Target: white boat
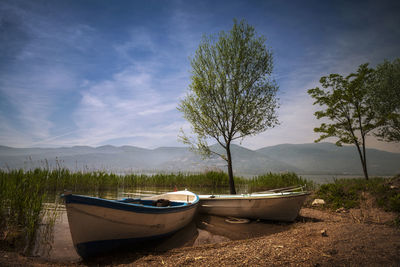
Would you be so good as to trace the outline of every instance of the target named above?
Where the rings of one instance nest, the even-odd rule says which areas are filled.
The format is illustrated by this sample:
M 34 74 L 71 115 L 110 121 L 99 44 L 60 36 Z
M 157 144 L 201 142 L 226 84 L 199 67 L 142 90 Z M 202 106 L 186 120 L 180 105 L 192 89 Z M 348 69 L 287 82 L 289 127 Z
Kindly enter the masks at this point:
M 199 195 L 200 203 L 199 212 L 219 216 L 258 219 L 280 221 L 294 221 L 297 216 L 304 201 L 309 193 L 307 192 L 274 192 L 270 191 L 267 193 L 259 193 L 235 195 Z
M 102 252 L 114 249 L 126 244 L 130 244 L 152 239 L 163 237 L 171 234 L 184 227 L 192 220 L 199 202 L 198 195 L 188 191 L 177 191 L 155 196 L 138 199 L 109 200 L 100 198 L 70 194 L 64 194 L 70 230 L 74 246 L 80 256 L 86 258 Z

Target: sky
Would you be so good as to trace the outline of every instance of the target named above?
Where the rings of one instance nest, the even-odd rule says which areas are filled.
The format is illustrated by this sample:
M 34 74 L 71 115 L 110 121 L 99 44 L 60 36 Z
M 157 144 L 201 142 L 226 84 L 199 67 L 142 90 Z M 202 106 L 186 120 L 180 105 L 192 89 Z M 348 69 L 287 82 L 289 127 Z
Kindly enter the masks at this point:
M 176 108 L 186 94 L 190 80 L 190 62 L 203 36 L 231 30 L 234 19 L 244 19 L 255 28 L 257 35 L 266 37 L 266 45 L 273 53 L 274 66 L 273 77 L 279 86 L 279 125 L 256 136 L 247 137 L 239 143 L 243 146 L 252 149 L 284 143 L 311 143 L 319 136 L 312 130 L 321 123 L 312 115 L 317 109 L 306 90 L 318 86 L 320 77 L 334 73 L 345 75 L 356 71 L 359 65 L 368 62 L 374 67 L 385 59 L 390 60 L 400 56 L 400 1 L 248 1 L 200 1 L 148 0 L 144 1 L 60 0 L 0 0 L 0 145 L 16 147 L 57 147 L 83 145 L 92 146 L 113 145 L 117 146 L 128 145 L 150 148 L 165 146 L 184 146 L 177 141 L 180 129 L 190 134 L 190 125 Z M 370 136 L 367 146 L 400 153 L 400 144 L 379 142 Z

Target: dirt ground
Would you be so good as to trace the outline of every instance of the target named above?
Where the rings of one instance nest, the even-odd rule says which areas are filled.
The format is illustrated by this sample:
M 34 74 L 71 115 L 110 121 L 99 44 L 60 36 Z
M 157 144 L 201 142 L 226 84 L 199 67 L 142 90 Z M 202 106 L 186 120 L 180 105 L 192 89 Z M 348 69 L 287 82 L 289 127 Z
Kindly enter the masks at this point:
M 235 240 L 244 236 L 234 236 L 240 232 L 243 225 L 232 226 L 228 233 L 222 233 L 213 239 L 216 243 L 210 244 L 195 243 L 188 247 L 184 247 L 163 251 L 122 252 L 109 256 L 100 257 L 90 262 L 61 262 L 47 261 L 39 258 L 25 257 L 15 253 L 0 251 L 0 266 L 86 266 L 90 265 L 123 266 L 262 266 L 400 266 L 400 229 L 392 224 L 396 214 L 384 212 L 376 208 L 369 207 L 341 212 L 324 211 L 317 208 L 303 208 L 297 220 L 290 224 L 276 224 L 269 223 L 271 227 L 276 225 L 277 229 L 271 233 L 261 233 L 261 236 L 253 236 L 250 231 L 247 239 Z M 203 221 L 199 227 L 199 235 L 212 232 L 220 221 Z M 228 239 L 223 235 L 230 235 Z

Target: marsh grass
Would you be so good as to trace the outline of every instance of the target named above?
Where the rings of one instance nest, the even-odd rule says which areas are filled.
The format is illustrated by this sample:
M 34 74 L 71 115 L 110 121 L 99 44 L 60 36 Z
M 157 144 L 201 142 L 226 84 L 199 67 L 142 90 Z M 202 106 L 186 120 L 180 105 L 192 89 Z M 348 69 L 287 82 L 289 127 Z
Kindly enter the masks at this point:
M 292 172 L 286 173 L 280 173 L 278 174 L 274 173 L 270 173 L 254 177 L 248 181 L 249 187 L 252 192 L 270 190 L 276 188 L 282 188 L 292 186 L 304 186 L 306 190 L 314 190 L 315 186 L 314 182 L 304 179 L 296 174 Z
M 187 174 L 183 173 L 173 174 L 157 174 L 152 176 L 140 175 L 128 175 L 124 177 L 124 185 L 130 187 L 154 186 L 158 186 L 162 187 L 171 186 L 193 188 L 208 188 L 213 189 L 229 187 L 229 182 L 227 174 L 223 172 L 213 171 L 203 173 L 195 174 Z M 235 177 L 235 183 L 239 185 L 246 183 L 243 178 Z
M 31 171 L 25 172 L 21 170 L 16 170 L 9 172 L 0 171 L 0 227 L 2 236 L 1 240 L 8 245 L 29 254 L 33 248 L 37 230 L 42 223 L 51 225 L 53 216 L 50 211 L 43 211 L 42 207 L 47 195 L 46 186 L 47 179 L 42 174 L 40 170 Z

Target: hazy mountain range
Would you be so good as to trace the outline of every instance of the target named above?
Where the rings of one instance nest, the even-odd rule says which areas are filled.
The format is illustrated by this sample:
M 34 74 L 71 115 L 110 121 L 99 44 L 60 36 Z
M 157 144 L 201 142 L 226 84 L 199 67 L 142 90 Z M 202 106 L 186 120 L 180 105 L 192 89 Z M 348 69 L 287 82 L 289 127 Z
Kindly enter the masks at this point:
M 217 156 L 204 160 L 198 155 L 183 147 L 162 147 L 154 149 L 147 149 L 131 146 L 116 147 L 107 145 L 99 147 L 80 146 L 56 148 L 15 148 L 0 146 L 0 169 L 30 169 L 38 167 L 47 168 L 55 168 L 59 166 L 71 169 L 73 171 L 84 171 L 101 170 L 119 173 L 189 172 L 200 172 L 205 170 L 226 169 L 226 163 Z M 266 147 L 256 150 L 252 150 L 233 144 L 233 167 L 236 175 L 255 175 L 270 172 L 282 172 L 291 171 L 301 174 L 310 174 L 363 175 L 359 157 L 354 146 L 338 147 L 331 143 L 285 144 Z M 367 149 L 367 158 L 370 175 L 392 175 L 400 173 L 400 153 L 393 153 L 372 149 Z M 222 151 L 220 147 L 213 145 L 212 149 Z

